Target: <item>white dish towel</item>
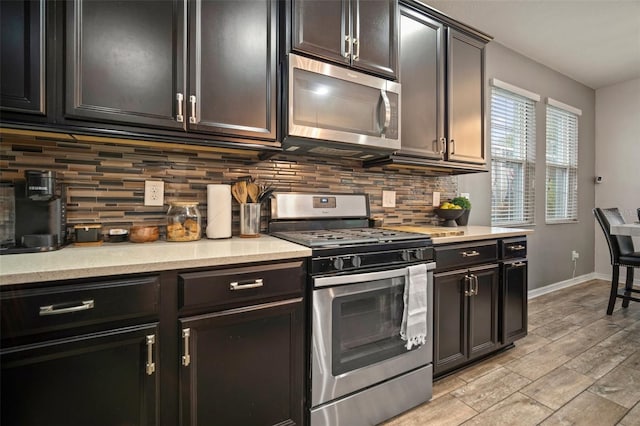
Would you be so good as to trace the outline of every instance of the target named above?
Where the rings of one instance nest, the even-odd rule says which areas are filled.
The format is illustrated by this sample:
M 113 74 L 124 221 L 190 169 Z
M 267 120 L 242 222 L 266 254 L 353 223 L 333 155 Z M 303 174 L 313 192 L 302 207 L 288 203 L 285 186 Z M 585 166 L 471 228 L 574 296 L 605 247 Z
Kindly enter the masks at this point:
M 408 271 L 406 278 L 404 293 L 404 308 L 400 334 L 402 339 L 407 342 L 406 345 L 407 350 L 411 350 L 412 347 L 421 345 L 426 343 L 427 333 L 427 269 L 425 263 L 408 267 Z

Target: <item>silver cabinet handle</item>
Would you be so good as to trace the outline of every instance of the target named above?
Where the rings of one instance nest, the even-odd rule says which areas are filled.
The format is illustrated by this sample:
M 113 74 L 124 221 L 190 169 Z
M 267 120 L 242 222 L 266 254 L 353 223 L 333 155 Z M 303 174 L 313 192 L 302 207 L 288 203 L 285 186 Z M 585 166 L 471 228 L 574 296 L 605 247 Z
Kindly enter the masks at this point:
M 384 89 L 380 89 L 380 94 L 383 101 L 384 106 L 385 110 L 385 114 L 384 121 L 383 125 L 381 129 L 381 134 L 385 134 L 387 129 L 390 124 L 391 118 L 391 107 L 389 98 Z
M 461 252 L 461 255 L 464 257 L 472 257 L 480 255 L 479 251 L 473 250 L 469 252 L 463 251 L 465 252 Z
M 346 59 L 347 58 L 350 58 L 351 54 L 351 39 L 349 35 L 348 35 L 346 36 L 345 37 L 346 47 L 346 51 L 344 55 Z
M 508 249 L 512 251 L 514 251 L 526 249 L 526 246 L 522 245 L 517 245 L 513 246 L 508 246 Z
M 442 137 L 440 140 L 441 144 L 442 144 L 442 148 L 439 152 L 443 154 L 446 152 L 447 141 L 446 138 Z
M 146 338 L 147 351 L 146 374 L 151 376 L 155 371 L 155 364 L 153 361 L 153 346 L 155 342 L 155 335 L 147 335 Z
M 190 123 L 195 124 L 197 123 L 196 112 L 196 96 L 192 95 L 191 95 L 189 99 L 189 101 L 191 105 L 191 114 L 189 120 Z
M 455 143 L 454 139 L 451 139 L 450 142 L 450 154 L 455 154 Z
M 513 266 L 511 267 L 518 268 L 526 266 L 526 264 L 525 262 L 516 262 L 510 265 Z
M 466 296 L 470 296 L 472 295 L 470 289 L 471 289 L 470 280 L 470 276 L 466 275 L 464 277 L 464 290 L 465 288 L 464 295 Z
M 82 301 L 79 305 L 68 307 L 60 308 L 56 308 L 55 305 L 40 306 L 39 311 L 39 316 L 56 315 L 63 314 L 81 311 L 89 310 L 94 308 L 94 300 L 88 300 Z
M 176 121 L 178 122 L 182 122 L 184 121 L 183 110 L 183 105 L 184 97 L 182 93 L 177 93 L 176 96 L 177 106 L 177 110 Z
M 238 282 L 231 282 L 230 285 L 230 290 L 234 291 L 261 287 L 263 286 L 263 279 L 256 279 L 253 281 L 249 282 L 245 284 L 242 284 Z
M 472 276 L 471 274 L 473 284 L 472 295 L 478 295 L 478 287 L 479 289 L 478 282 L 478 277 L 472 274 Z
M 359 60 L 359 56 L 360 48 L 359 40 L 356 38 L 355 37 L 353 41 L 354 47 L 354 51 L 353 60 L 355 61 Z
M 182 365 L 185 366 L 189 366 L 190 364 L 189 346 L 190 332 L 190 328 L 187 328 L 182 330 L 182 337 L 184 341 L 184 354 L 182 357 Z

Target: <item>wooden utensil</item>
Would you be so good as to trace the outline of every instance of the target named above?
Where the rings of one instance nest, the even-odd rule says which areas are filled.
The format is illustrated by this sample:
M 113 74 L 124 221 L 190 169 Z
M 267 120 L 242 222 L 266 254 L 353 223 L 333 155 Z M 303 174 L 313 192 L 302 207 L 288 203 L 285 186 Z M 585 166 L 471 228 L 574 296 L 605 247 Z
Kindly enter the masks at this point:
M 232 185 L 231 190 L 232 194 L 234 198 L 238 203 L 242 203 L 239 192 L 238 191 L 239 184 L 237 183 L 236 183 Z
M 247 192 L 250 199 L 253 203 L 255 203 L 259 202 L 259 196 L 260 190 L 257 184 L 253 183 L 254 182 L 250 182 L 246 184 L 247 190 Z
M 246 204 L 248 195 L 247 192 L 247 182 L 245 181 L 241 181 L 237 182 L 238 189 L 237 190 L 239 202 L 242 204 Z

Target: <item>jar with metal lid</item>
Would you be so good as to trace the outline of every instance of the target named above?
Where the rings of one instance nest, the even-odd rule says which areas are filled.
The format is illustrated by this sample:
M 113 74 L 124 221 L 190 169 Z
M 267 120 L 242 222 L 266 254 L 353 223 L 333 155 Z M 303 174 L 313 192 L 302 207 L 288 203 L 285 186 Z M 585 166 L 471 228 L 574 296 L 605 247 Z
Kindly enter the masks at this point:
M 194 241 L 201 239 L 201 215 L 198 208 L 198 202 L 188 201 L 171 202 L 167 215 L 167 241 Z

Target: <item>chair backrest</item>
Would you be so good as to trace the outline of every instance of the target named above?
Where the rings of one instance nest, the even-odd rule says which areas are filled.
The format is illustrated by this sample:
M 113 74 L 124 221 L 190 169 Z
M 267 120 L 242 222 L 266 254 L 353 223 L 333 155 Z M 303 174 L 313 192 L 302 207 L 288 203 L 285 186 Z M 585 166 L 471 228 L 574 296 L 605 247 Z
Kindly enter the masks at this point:
M 593 211 L 595 216 L 603 231 L 606 240 L 608 244 L 611 258 L 611 264 L 618 264 L 620 255 L 625 255 L 634 252 L 634 247 L 632 238 L 629 236 L 611 235 L 610 230 L 611 225 L 625 224 L 625 222 L 618 209 L 614 208 L 600 209 L 602 208 L 594 208 Z

